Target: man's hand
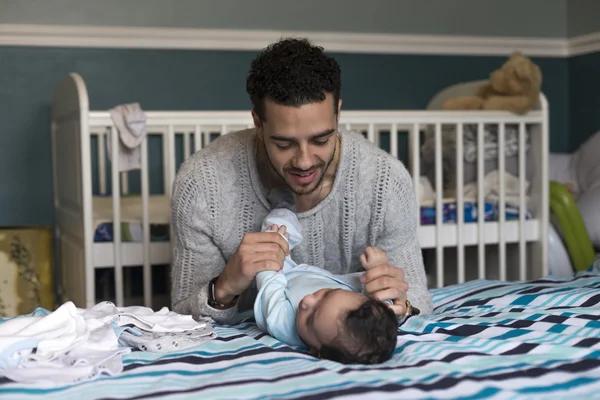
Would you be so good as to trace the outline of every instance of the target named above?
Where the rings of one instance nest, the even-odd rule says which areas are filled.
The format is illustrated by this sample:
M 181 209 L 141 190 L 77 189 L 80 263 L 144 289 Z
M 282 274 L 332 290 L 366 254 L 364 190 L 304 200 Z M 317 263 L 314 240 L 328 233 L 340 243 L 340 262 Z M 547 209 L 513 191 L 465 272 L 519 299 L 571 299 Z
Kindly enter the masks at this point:
M 285 257 L 289 254 L 289 244 L 280 234 L 286 234 L 285 226 L 279 227 L 274 226 L 273 232 L 253 232 L 245 234 L 242 240 L 236 251 L 215 283 L 215 300 L 220 303 L 227 304 L 231 302 L 235 297 L 246 290 L 259 272 L 266 270 L 278 271 L 282 268 Z
M 393 305 L 390 306 L 397 316 L 402 316 L 406 311 L 406 305 L 408 285 L 404 280 L 404 272 L 402 269 L 389 265 L 387 255 L 382 250 L 372 247 L 367 247 L 364 252 L 360 257 L 361 264 L 366 271 L 361 277 L 361 281 L 365 286 L 365 290 L 380 301 L 393 300 Z

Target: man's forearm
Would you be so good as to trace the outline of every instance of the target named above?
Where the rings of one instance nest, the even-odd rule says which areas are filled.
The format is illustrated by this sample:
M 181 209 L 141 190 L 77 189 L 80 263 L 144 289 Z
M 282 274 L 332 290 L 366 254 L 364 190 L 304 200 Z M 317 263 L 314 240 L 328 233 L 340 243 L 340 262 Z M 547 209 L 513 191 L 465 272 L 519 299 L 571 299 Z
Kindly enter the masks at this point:
M 237 304 L 227 309 L 216 309 L 210 306 L 208 301 L 209 297 L 209 289 L 210 282 L 209 282 L 202 285 L 199 290 L 189 295 L 183 299 L 175 303 L 173 310 L 178 313 L 186 315 L 192 315 L 193 318 L 197 319 L 201 317 L 206 316 L 213 318 L 217 324 L 231 324 L 235 322 L 238 316 L 238 309 Z
M 223 284 L 223 280 L 219 278 L 215 281 L 214 292 L 214 296 L 217 303 L 224 304 L 231 304 L 236 299 L 236 295 L 232 294 L 227 289 Z

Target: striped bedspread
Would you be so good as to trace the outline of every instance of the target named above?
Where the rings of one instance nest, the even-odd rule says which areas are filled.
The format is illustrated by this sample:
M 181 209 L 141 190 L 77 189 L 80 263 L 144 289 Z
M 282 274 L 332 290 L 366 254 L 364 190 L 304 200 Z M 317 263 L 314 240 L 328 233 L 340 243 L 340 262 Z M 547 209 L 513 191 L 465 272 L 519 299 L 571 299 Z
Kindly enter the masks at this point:
M 41 396 L 44 400 L 101 398 L 132 399 L 168 398 L 173 399 L 214 399 L 320 399 L 327 398 L 366 399 L 445 399 L 452 398 L 475 399 L 600 399 L 600 274 L 587 272 L 568 279 L 549 278 L 525 283 L 510 283 L 494 281 L 477 281 L 433 291 L 436 308 L 432 316 L 414 318 L 400 328 L 398 347 L 391 361 L 375 367 L 347 366 L 316 359 L 285 346 L 259 331 L 251 321 L 228 327 L 216 326 L 219 337 L 192 350 L 177 353 L 159 354 L 136 352 L 125 356 L 125 370 L 121 375 L 59 388 L 28 387 L 0 379 L 0 399 L 28 399 Z

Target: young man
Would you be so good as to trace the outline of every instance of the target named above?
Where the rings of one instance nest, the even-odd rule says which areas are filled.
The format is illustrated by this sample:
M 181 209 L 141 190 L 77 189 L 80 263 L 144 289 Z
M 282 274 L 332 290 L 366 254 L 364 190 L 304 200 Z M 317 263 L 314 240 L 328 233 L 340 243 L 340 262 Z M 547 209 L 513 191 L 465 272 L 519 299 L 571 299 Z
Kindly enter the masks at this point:
M 296 211 L 305 236 L 302 244 L 294 249 L 293 257 L 296 262 L 322 266 L 331 273 L 342 274 L 363 271 L 360 256 L 369 245 L 385 251 L 389 262 L 367 271 L 363 277 L 366 291 L 378 300 L 392 300 L 391 308 L 399 318 L 406 314 L 407 300 L 423 314 L 431 313 L 432 307 L 417 235 L 417 206 L 410 176 L 403 164 L 356 133 L 339 131 L 341 78 L 340 69 L 336 61 L 305 40 L 285 39 L 269 46 L 253 61 L 247 82 L 255 128 L 224 135 L 193 155 L 180 169 L 173 187 L 172 218 L 174 237 L 172 276 L 172 307 L 177 313 L 210 316 L 223 325 L 235 322 L 241 311 L 252 309 L 257 292 L 255 278 L 261 270 L 281 270 L 289 248 L 284 238 L 276 232 L 261 232 L 261 225 L 271 208 L 267 199 L 272 188 L 289 187 L 295 195 Z

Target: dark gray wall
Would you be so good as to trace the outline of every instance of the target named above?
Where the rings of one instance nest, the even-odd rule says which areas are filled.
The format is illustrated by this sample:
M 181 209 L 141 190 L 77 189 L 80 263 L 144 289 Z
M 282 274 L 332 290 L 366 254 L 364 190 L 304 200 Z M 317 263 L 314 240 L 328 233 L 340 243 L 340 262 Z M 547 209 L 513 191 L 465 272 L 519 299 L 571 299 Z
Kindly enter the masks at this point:
M 382 33 L 439 34 L 489 36 L 526 36 L 560 38 L 565 37 L 567 30 L 566 12 L 567 0 L 329 0 L 282 1 L 278 0 L 121 0 L 0 0 L 0 23 L 88 25 L 156 26 L 237 29 L 273 29 L 278 30 L 371 32 Z
M 582 35 L 598 32 L 600 31 L 600 1 L 596 0 L 568 0 L 567 5 L 567 36 L 571 38 Z

